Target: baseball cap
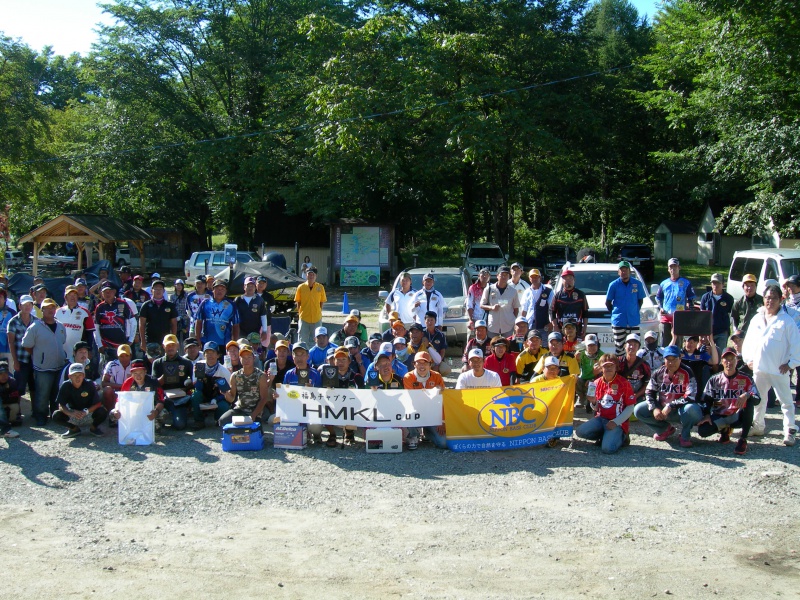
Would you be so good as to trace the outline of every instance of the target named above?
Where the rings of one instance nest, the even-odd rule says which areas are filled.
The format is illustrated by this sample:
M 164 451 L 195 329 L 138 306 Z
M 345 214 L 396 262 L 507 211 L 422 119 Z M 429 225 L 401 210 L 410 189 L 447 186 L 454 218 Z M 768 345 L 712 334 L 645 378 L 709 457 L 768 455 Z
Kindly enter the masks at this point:
M 101 292 L 107 290 L 105 289 L 110 289 L 116 291 L 116 288 L 107 280 L 105 280 L 105 281 L 101 283 Z
M 473 348 L 469 351 L 468 355 L 468 359 L 475 358 L 475 357 L 479 358 L 483 358 L 484 356 L 483 352 L 478 348 Z
M 536 276 L 541 277 L 541 272 L 538 270 L 540 269 L 533 268 L 535 269 L 531 269 L 528 274 L 530 278 L 531 277 Z
M 711 282 L 718 282 L 722 283 L 724 281 L 722 275 L 719 273 L 713 273 L 710 279 Z
M 54 300 L 50 298 L 46 298 L 41 304 L 41 308 L 50 307 L 50 306 L 58 308 L 58 305 Z
M 78 374 L 85 374 L 85 366 L 81 363 L 72 363 L 69 368 L 69 375 Z
M 598 339 L 596 335 L 594 334 L 587 334 L 584 339 L 584 342 L 586 345 L 591 344 L 598 345 Z
M 141 359 L 136 359 L 131 362 L 130 369 L 131 371 L 138 370 L 146 370 L 145 360 Z
M 151 279 L 160 279 L 161 277 L 160 273 L 156 272 L 151 275 Z
M 349 352 L 346 347 L 336 347 L 338 348 L 331 349 L 331 353 L 334 357 L 341 356 L 349 357 Z
M 800 286 L 800 275 L 796 274 L 793 274 L 786 279 L 786 283 L 797 286 Z
M 197 275 L 195 278 L 195 282 L 204 283 L 206 282 L 206 276 L 204 275 Z
M 27 303 L 33 303 L 34 301 L 33 297 L 29 295 L 26 294 L 21 296 L 19 302 L 20 305 Z
M 228 284 L 226 280 L 222 279 L 214 279 L 212 287 L 214 287 L 223 286 L 227 288 Z
M 407 340 L 403 337 L 396 337 L 392 342 L 393 345 L 400 344 L 405 345 L 403 346 L 407 345 Z
M 131 273 L 131 269 L 128 265 L 121 267 L 119 270 L 120 273 L 126 273 L 130 274 Z
M 631 341 L 635 341 L 640 344 L 641 344 L 641 340 L 638 334 L 634 333 L 632 333 L 627 336 L 625 340 L 626 342 Z
M 86 286 L 87 284 L 87 280 L 84 278 L 76 278 L 75 282 L 74 283 L 75 286 L 83 285 Z
M 360 319 L 361 318 L 361 314 L 360 310 L 356 309 L 352 309 L 349 314 L 352 316 L 354 316 Z
M 563 341 L 563 337 L 561 333 L 559 332 L 551 332 L 548 336 L 547 340 L 550 341 Z
M 212 341 L 209 341 L 204 344 L 203 348 L 203 352 L 210 350 L 212 350 L 216 352 L 219 352 L 219 348 L 218 344 Z
M 681 264 L 677 258 L 670 258 L 668 262 L 668 266 L 679 265 Z
M 133 278 L 134 282 L 136 280 L 143 281 L 143 279 L 142 275 L 138 274 L 136 275 L 134 275 Z
M 721 357 L 723 357 L 727 355 L 732 355 L 737 356 L 738 354 L 735 348 L 730 347 L 726 347 L 722 352 L 720 356 Z
M 349 353 L 348 351 L 342 347 L 329 347 L 326 352 L 326 359 L 328 359 L 334 356 L 337 350 L 341 350 L 345 352 L 348 352 L 347 353 L 349 357 Z
M 244 344 L 246 345 L 241 345 L 239 349 L 240 355 L 246 353 L 254 354 L 254 352 L 253 347 L 248 344 Z
M 156 286 L 159 285 L 163 287 L 166 287 L 165 282 L 159 278 L 157 279 L 153 279 L 151 282 L 151 288 Z
M 391 321 L 395 321 L 400 319 L 399 314 L 397 311 L 393 311 L 389 313 L 388 318 Z
M 382 341 L 382 337 L 380 333 L 376 332 L 375 332 L 369 336 L 369 342 L 378 341 Z
M 757 283 L 757 281 L 756 277 L 752 274 L 745 274 L 742 280 L 742 283 Z
M 765 288 L 771 286 L 776 286 L 780 287 L 778 281 L 772 278 L 771 278 L 764 280 L 764 286 Z
M 327 336 L 328 335 L 327 328 L 322 326 L 315 328 L 315 337 L 323 336 Z
M 508 340 L 502 337 L 497 336 L 499 337 L 497 338 L 491 342 L 492 347 L 493 346 L 497 346 L 502 345 L 508 347 Z
M 644 334 L 644 338 L 646 339 L 651 338 L 655 339 L 659 336 L 658 335 L 655 331 L 651 330 L 649 330 Z
M 116 352 L 118 357 L 123 354 L 130 356 L 132 355 L 131 347 L 127 344 L 122 344 L 117 347 L 117 352 Z
M 250 276 L 248 277 L 246 277 L 244 281 L 244 286 L 248 286 L 246 285 L 251 284 L 255 285 L 256 284 L 256 280 L 254 277 Z
M 235 340 L 230 340 L 225 346 L 225 348 L 226 350 L 232 347 L 234 347 L 238 348 L 239 346 L 238 342 Z
M 409 331 L 415 331 L 424 332 L 424 328 L 419 324 L 415 323 L 410 326 Z
M 394 348 L 392 342 L 383 342 L 380 347 L 379 349 L 379 353 L 383 353 L 388 352 L 390 355 L 394 353 Z
M 84 349 L 91 350 L 91 345 L 87 342 L 83 340 L 78 340 L 73 346 L 73 353 L 81 349 Z
M 191 346 L 197 346 L 200 344 L 199 343 L 196 338 L 192 337 L 189 337 L 184 340 L 184 348 Z
M 299 350 L 303 351 L 308 352 L 308 348 L 306 344 L 302 342 L 296 342 L 292 347 L 292 353 L 294 353 Z
M 499 273 L 497 274 L 503 273 L 511 274 L 511 269 L 507 266 L 504 265 L 499 268 L 497 272 Z
M 477 320 L 475 323 L 475 328 L 482 327 L 488 328 L 486 321 L 481 319 L 482 320 Z
M 631 269 L 631 265 L 630 262 L 623 260 L 618 263 L 618 268 L 626 268 Z
M 78 291 L 76 287 L 72 285 L 67 285 L 64 291 L 64 295 L 66 298 L 66 295 L 73 292 L 77 293 Z
M 423 276 L 423 280 L 428 280 L 426 279 L 435 280 L 435 276 L 432 273 L 428 272 Z
M 405 324 L 399 319 L 395 321 L 392 324 L 391 329 L 396 330 L 405 329 Z
M 288 341 L 284 339 L 280 339 L 282 340 L 277 341 L 275 345 L 275 349 L 282 348 L 290 349 L 290 346 Z
M 178 279 L 175 280 L 174 285 L 179 285 L 177 284 L 184 285 L 185 285 L 185 283 L 183 279 L 178 278 Z
M 313 266 L 309 268 L 308 267 L 307 272 L 308 272 L 316 274 L 318 273 L 317 267 Z
M 358 348 L 360 345 L 360 339 L 355 336 L 348 336 L 344 341 L 344 346 L 347 348 Z
M 562 277 L 567 276 L 569 275 L 574 276 L 574 272 L 570 269 L 564 269 L 561 273 L 561 275 Z
M 544 365 L 545 367 L 552 366 L 559 366 L 559 359 L 553 356 L 547 356 L 544 361 Z
M 662 353 L 664 357 L 680 357 L 680 350 L 676 345 L 671 345 L 664 348 L 663 353 Z
M 528 323 L 526 318 L 520 316 L 518 317 L 517 317 L 515 321 L 515 325 L 521 323 L 523 323 L 527 325 Z
M 522 267 L 519 262 L 514 262 L 510 267 L 510 269 L 522 269 Z
M 429 353 L 424 351 L 420 351 L 422 352 L 417 352 L 414 356 L 414 362 L 416 362 L 422 360 L 426 361 L 429 363 L 433 362 Z
M 563 328 L 570 327 L 577 329 L 577 325 L 575 321 L 573 319 L 569 319 L 563 324 Z
M 267 282 L 267 280 L 266 276 L 261 275 L 256 278 L 256 282 Z
M 345 320 L 346 324 L 348 322 L 354 322 L 358 323 L 359 322 L 359 318 L 353 315 L 348 315 L 348 316 Z
M 531 329 L 527 334 L 526 339 L 530 339 L 534 337 L 539 338 L 541 341 L 542 337 L 542 334 L 540 330 L 536 329 Z

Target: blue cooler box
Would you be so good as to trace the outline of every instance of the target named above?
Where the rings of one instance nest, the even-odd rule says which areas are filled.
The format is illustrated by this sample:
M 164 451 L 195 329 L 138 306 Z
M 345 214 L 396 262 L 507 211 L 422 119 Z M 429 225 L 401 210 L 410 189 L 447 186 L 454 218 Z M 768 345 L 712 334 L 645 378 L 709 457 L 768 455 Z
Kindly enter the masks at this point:
M 248 425 L 238 425 L 228 424 L 223 427 L 222 449 L 227 452 L 234 451 L 245 451 L 262 450 L 263 446 L 263 436 L 260 423 L 256 422 Z

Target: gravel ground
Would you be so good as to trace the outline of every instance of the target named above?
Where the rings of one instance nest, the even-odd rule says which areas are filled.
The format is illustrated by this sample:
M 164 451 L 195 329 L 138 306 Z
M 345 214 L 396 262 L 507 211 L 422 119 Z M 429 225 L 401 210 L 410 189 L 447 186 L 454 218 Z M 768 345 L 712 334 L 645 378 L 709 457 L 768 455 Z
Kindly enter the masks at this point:
M 747 456 L 734 456 L 732 446 L 704 440 L 687 451 L 675 441 L 656 443 L 641 423 L 632 424 L 632 446 L 606 457 L 592 443 L 563 441 L 559 447 L 488 453 L 450 453 L 423 444 L 418 451 L 392 455 L 367 455 L 362 447 L 333 449 L 312 446 L 302 451 L 274 450 L 269 442 L 261 452 L 224 453 L 216 430 L 164 434 L 152 447 L 119 447 L 115 435 L 61 440 L 59 428 L 20 428 L 20 439 L 0 441 L 0 544 L 7 597 L 101 597 L 119 593 L 131 598 L 226 595 L 301 598 L 319 594 L 331 597 L 503 598 L 516 597 L 724 597 L 739 598 L 800 597 L 800 501 L 800 453 L 781 445 L 779 412 L 768 412 L 768 436 L 753 439 Z M 341 320 L 333 310 L 324 317 L 331 325 Z

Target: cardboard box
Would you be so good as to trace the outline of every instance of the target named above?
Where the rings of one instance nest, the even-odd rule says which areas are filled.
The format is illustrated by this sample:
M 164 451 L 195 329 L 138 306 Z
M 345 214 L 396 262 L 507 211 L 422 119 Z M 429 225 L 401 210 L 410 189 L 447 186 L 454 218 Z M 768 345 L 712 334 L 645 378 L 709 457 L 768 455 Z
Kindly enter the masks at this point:
M 402 445 L 403 433 L 402 429 L 392 428 L 365 429 L 366 449 L 367 453 L 398 453 L 402 452 Z
M 276 423 L 274 426 L 274 448 L 293 449 L 303 449 L 307 447 L 308 439 L 308 434 L 307 425 L 303 424 L 289 423 Z
M 222 447 L 224 451 L 228 452 L 235 451 L 248 451 L 261 450 L 263 447 L 263 436 L 260 423 L 254 423 L 249 425 L 239 426 L 232 424 L 224 425 L 223 430 Z

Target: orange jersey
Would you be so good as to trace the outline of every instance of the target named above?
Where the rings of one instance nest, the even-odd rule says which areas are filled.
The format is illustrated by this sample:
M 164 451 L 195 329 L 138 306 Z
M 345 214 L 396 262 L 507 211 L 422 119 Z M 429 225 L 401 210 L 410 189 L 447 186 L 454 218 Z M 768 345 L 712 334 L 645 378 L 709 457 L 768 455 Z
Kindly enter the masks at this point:
M 442 376 L 436 371 L 430 371 L 430 376 L 424 384 L 418 381 L 415 370 L 411 369 L 403 378 L 404 389 L 431 389 L 439 387 L 443 389 L 445 386 Z

